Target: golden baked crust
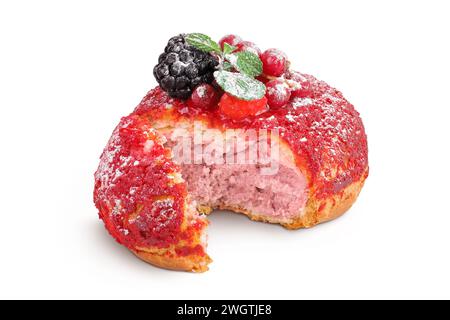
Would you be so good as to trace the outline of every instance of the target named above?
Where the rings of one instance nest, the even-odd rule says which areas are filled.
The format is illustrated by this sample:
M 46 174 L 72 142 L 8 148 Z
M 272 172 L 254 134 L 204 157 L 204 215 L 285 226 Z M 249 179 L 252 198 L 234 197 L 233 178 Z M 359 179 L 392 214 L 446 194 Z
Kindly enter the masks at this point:
M 360 180 L 348 186 L 338 193 L 323 199 L 318 199 L 313 196 L 309 200 L 306 207 L 305 212 L 303 215 L 291 223 L 283 224 L 285 228 L 294 230 L 304 228 L 309 228 L 321 223 L 323 223 L 337 218 L 344 214 L 354 203 L 358 197 L 363 187 L 368 174 L 368 168 L 366 172 Z
M 178 271 L 185 271 L 192 272 L 201 273 L 205 272 L 209 270 L 208 264 L 212 262 L 211 258 L 208 256 L 204 257 L 196 256 L 179 256 L 168 253 L 160 252 L 161 253 L 148 251 L 144 250 L 138 250 L 132 251 L 135 255 L 144 261 L 158 267 Z

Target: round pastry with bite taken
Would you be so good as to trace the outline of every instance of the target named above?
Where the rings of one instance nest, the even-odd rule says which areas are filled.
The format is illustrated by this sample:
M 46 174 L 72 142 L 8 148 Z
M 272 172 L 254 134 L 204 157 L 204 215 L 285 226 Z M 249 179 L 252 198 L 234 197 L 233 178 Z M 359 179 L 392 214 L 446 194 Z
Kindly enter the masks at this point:
M 204 34 L 187 34 L 171 38 L 153 71 L 159 85 L 148 93 L 132 113 L 120 121 L 102 155 L 95 177 L 94 200 L 107 229 L 114 238 L 142 259 L 154 265 L 168 269 L 201 272 L 206 271 L 211 260 L 206 251 L 207 215 L 215 209 L 229 210 L 246 215 L 253 220 L 282 225 L 288 229 L 308 228 L 338 217 L 348 210 L 356 200 L 368 175 L 368 156 L 367 139 L 362 121 L 358 113 L 339 91 L 312 76 L 293 71 L 286 55 L 278 50 L 272 49 L 262 52 L 252 43 L 232 35 L 226 36 L 218 44 Z

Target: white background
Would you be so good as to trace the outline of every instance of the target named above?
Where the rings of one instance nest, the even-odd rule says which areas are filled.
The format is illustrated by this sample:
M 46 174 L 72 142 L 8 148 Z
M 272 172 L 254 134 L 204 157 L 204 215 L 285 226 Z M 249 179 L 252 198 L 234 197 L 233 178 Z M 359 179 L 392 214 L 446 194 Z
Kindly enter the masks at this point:
M 173 1 L 1 1 L 0 6 L 0 170 L 0 298 L 214 298 L 254 299 L 347 298 L 450 298 L 450 186 L 449 163 L 450 9 L 448 1 L 225 1 Z M 190 274 L 160 270 L 142 262 L 112 240 L 103 227 L 92 202 L 93 176 L 101 152 L 120 117 L 130 113 L 147 91 L 156 85 L 151 71 L 169 38 L 182 32 L 205 32 L 217 39 L 227 33 L 236 33 L 259 44 L 261 48 L 276 47 L 288 53 L 296 69 L 313 74 L 339 88 L 361 113 L 368 133 L 370 150 L 370 177 L 356 205 L 343 218 L 310 230 L 290 232 L 280 227 L 251 222 L 242 216 L 216 212 L 211 218 L 209 252 L 215 260 L 207 274 Z

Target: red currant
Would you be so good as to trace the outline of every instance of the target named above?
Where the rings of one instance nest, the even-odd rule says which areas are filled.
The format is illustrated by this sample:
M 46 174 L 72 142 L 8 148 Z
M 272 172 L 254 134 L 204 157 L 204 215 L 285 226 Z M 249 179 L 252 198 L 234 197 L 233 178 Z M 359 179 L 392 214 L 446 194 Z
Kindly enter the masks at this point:
M 229 117 L 229 118 L 238 120 L 247 117 L 251 116 L 255 116 L 267 111 L 267 99 L 268 98 L 264 97 L 258 100 L 249 101 L 241 100 L 226 93 L 222 97 L 219 103 L 219 106 L 221 113 Z
M 224 46 L 224 43 L 227 43 L 232 46 L 238 46 L 238 44 L 242 42 L 242 40 L 239 36 L 235 35 L 225 35 L 219 42 L 219 44 L 223 50 Z
M 301 73 L 297 72 L 293 72 L 287 75 L 287 79 L 289 79 L 289 84 L 291 88 L 293 97 L 303 98 L 312 96 L 312 91 L 310 83 Z
M 261 75 L 256 77 L 257 80 L 265 84 L 267 84 L 270 80 L 271 82 L 271 79 L 266 77 L 265 75 L 261 74 Z
M 201 84 L 195 88 L 192 94 L 191 99 L 193 105 L 198 107 L 205 108 L 209 108 L 217 104 L 217 103 L 219 99 L 219 95 L 212 85 L 206 84 Z
M 287 69 L 288 63 L 287 57 L 282 51 L 275 49 L 268 49 L 261 55 L 261 59 L 263 63 L 263 70 L 265 75 L 271 76 L 278 77 L 283 75 Z
M 247 41 L 242 41 L 244 42 L 240 42 L 237 46 L 237 52 L 246 51 L 256 54 L 258 56 L 260 56 L 262 52 L 261 51 L 254 43 Z
M 288 103 L 290 99 L 291 95 L 291 91 L 288 85 L 285 80 L 281 79 L 277 79 L 271 81 L 266 84 L 267 91 L 266 96 L 268 100 L 268 103 L 271 108 L 278 108 L 282 107 Z

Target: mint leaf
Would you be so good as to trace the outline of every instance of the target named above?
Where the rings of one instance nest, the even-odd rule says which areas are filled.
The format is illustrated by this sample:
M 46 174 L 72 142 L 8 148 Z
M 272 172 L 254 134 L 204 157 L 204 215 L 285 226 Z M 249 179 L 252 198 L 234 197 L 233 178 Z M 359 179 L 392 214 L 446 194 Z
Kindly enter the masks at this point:
M 193 33 L 187 35 L 186 40 L 188 44 L 198 49 L 199 50 L 209 53 L 214 52 L 220 54 L 222 53 L 220 46 L 208 36 L 200 33 Z
M 223 64 L 223 70 L 227 71 L 231 71 L 233 69 L 233 65 L 229 62 L 228 61 L 224 61 Z
M 263 71 L 263 66 L 262 62 L 258 56 L 254 53 L 246 51 L 242 51 L 235 54 L 233 54 L 237 57 L 236 62 L 236 66 L 238 71 L 251 77 L 255 77 L 260 75 Z
M 244 74 L 228 72 L 229 71 L 217 71 L 213 74 L 217 82 L 222 88 L 226 92 L 240 99 L 249 101 L 254 100 L 258 100 L 264 97 L 266 91 L 266 87 L 263 83 L 252 78 Z
M 225 56 L 226 55 L 230 54 L 236 50 L 238 48 L 236 47 L 231 45 L 225 42 L 224 44 L 224 48 L 223 52 Z

